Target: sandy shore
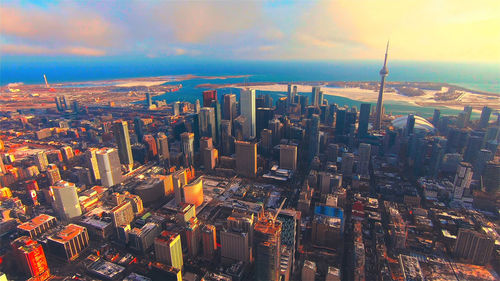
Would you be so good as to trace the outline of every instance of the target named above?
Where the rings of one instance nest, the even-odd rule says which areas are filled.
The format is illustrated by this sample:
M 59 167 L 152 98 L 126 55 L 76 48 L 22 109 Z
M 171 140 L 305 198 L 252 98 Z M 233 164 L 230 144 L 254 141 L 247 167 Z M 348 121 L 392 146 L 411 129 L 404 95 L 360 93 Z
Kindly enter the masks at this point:
M 169 82 L 169 80 L 155 81 L 145 81 L 139 80 L 135 81 L 134 80 L 130 81 L 122 81 L 124 82 L 117 81 L 119 82 L 115 85 L 113 86 L 120 87 L 132 87 L 143 86 L 148 87 L 155 86 L 163 84 L 167 82 Z
M 404 102 L 416 106 L 424 106 L 429 107 L 433 106 L 446 107 L 452 109 L 463 110 L 464 105 L 473 104 L 492 105 L 493 108 L 497 107 L 500 102 L 500 98 L 493 99 L 476 94 L 465 92 L 459 100 L 448 102 L 438 102 L 434 99 L 434 95 L 440 91 L 430 90 L 423 90 L 425 94 L 421 96 L 413 97 L 409 97 L 399 94 L 395 91 L 386 91 L 384 94 L 384 102 Z M 325 95 L 330 95 L 343 97 L 362 102 L 377 103 L 378 91 L 358 88 L 336 88 L 323 86 L 321 89 Z M 251 88 L 256 90 L 267 91 L 274 91 L 287 92 L 287 85 L 281 84 L 272 84 L 270 85 L 252 85 Z M 312 91 L 312 86 L 308 85 L 296 85 L 298 92 L 309 93 Z M 243 89 L 245 87 L 234 85 L 235 88 Z M 448 91 L 445 87 L 442 91 Z M 480 112 L 480 110 L 475 110 L 473 111 Z

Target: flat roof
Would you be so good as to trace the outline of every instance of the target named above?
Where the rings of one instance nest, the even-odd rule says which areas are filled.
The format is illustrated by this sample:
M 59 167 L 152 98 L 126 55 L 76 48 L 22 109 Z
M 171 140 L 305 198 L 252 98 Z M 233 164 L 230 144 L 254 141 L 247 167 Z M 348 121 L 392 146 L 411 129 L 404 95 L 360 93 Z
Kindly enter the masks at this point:
M 71 240 L 81 233 L 86 229 L 85 227 L 73 224 L 69 224 L 62 230 L 56 234 L 48 238 L 51 240 L 58 242 L 64 243 Z
M 40 214 L 40 215 L 34 218 L 29 221 L 19 225 L 18 228 L 19 229 L 27 231 L 30 231 L 51 220 L 55 219 L 55 217 L 45 214 Z

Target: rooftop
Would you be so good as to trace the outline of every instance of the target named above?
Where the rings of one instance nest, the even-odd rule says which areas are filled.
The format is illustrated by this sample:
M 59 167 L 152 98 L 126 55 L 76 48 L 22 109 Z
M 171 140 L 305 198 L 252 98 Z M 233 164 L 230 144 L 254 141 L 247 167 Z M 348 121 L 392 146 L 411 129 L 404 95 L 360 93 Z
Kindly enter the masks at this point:
M 69 224 L 62 230 L 56 234 L 50 237 L 49 239 L 57 242 L 64 243 L 71 240 L 77 236 L 81 233 L 87 229 L 85 227 L 73 224 Z
M 56 219 L 55 217 L 46 214 L 42 214 L 34 218 L 30 221 L 24 223 L 18 226 L 18 230 L 19 229 L 27 231 L 30 231 L 36 228 L 45 223 Z

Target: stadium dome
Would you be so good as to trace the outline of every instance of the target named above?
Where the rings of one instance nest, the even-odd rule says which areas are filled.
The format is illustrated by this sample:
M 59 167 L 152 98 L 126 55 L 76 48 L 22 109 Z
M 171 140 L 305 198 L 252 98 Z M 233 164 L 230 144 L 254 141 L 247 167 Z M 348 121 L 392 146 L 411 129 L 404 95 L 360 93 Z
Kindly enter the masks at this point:
M 414 114 L 415 122 L 414 130 L 416 130 L 428 132 L 435 132 L 435 127 L 428 121 L 422 117 L 415 115 Z M 393 126 L 398 129 L 403 129 L 406 127 L 407 121 L 409 115 L 407 115 L 394 119 L 392 122 L 392 126 Z

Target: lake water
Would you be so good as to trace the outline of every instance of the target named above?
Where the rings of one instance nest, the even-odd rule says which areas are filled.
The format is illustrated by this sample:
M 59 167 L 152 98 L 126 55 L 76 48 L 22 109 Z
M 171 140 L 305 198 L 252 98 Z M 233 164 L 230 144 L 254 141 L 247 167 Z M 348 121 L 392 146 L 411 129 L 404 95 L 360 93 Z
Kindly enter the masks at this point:
M 0 85 L 15 82 L 21 82 L 29 84 L 43 83 L 43 74 L 47 75 L 49 83 L 87 81 L 154 76 L 190 74 L 210 76 L 233 75 L 251 75 L 246 78 L 216 79 L 194 79 L 182 81 L 183 87 L 180 91 L 159 96 L 153 99 L 165 99 L 169 102 L 179 100 L 183 100 L 193 102 L 197 99 L 201 99 L 201 89 L 194 86 L 205 83 L 216 83 L 269 82 L 317 81 L 379 81 L 378 72 L 381 66 L 382 61 L 344 61 L 338 62 L 274 61 L 196 61 L 137 59 L 97 59 L 79 60 L 71 59 L 50 61 L 50 58 L 27 59 L 21 58 L 3 58 L 0 63 Z M 444 82 L 484 91 L 500 93 L 500 64 L 480 64 L 390 61 L 388 81 Z M 424 108 L 397 102 L 385 102 L 386 111 L 395 114 L 415 113 L 425 116 L 431 116 L 434 108 Z M 328 101 L 343 105 L 359 107 L 360 102 L 345 98 L 332 96 L 324 96 Z M 230 92 L 239 93 L 237 89 L 220 89 L 219 95 Z M 457 114 L 458 110 L 442 109 L 442 114 Z M 269 92 L 275 100 L 284 93 Z

